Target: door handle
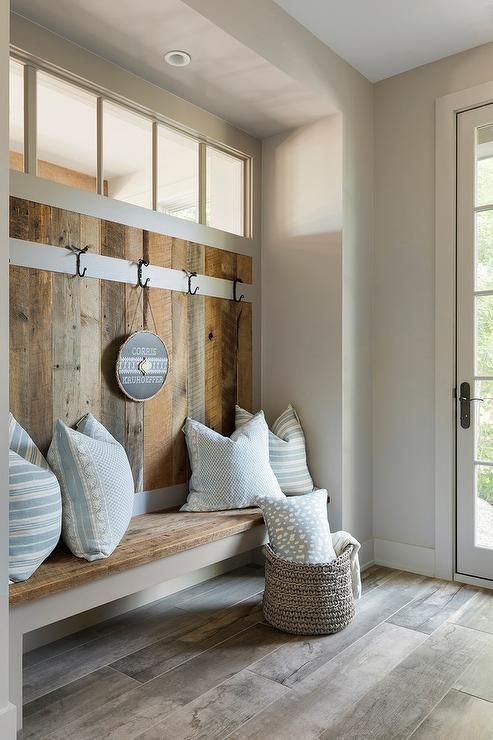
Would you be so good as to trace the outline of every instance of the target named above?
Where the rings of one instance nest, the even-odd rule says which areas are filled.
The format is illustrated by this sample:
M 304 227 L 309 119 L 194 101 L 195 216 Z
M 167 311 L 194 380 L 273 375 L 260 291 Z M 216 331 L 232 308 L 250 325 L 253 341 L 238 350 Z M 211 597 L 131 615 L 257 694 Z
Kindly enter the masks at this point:
M 467 381 L 460 384 L 460 394 L 459 398 L 460 406 L 460 419 L 461 427 L 465 429 L 470 428 L 470 402 L 475 401 L 482 402 L 486 400 L 493 400 L 493 397 L 470 397 L 470 385 Z
M 470 390 L 470 384 L 467 382 L 462 382 L 460 386 L 460 394 L 459 398 L 460 406 L 460 423 L 462 428 L 466 429 L 470 428 L 470 405 L 471 401 Z

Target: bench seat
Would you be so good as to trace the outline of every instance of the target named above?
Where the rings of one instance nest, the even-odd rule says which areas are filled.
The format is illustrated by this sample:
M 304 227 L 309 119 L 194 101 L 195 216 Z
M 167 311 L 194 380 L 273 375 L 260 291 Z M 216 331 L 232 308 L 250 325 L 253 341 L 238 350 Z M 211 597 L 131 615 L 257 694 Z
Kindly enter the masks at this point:
M 10 607 L 77 587 L 84 583 L 139 566 L 244 532 L 262 525 L 262 516 L 258 509 L 200 513 L 182 512 L 171 510 L 145 514 L 134 517 L 124 538 L 112 555 L 106 559 L 92 562 L 77 558 L 64 548 L 60 547 L 49 557 L 27 581 L 10 585 L 9 593 Z

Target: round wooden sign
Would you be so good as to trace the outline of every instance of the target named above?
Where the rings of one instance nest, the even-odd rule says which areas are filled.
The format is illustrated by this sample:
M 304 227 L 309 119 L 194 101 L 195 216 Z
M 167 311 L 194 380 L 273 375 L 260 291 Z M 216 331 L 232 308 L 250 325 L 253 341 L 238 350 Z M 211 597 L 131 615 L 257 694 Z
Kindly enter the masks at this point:
M 169 367 L 169 357 L 167 348 L 159 336 L 149 331 L 138 331 L 131 335 L 120 348 L 116 366 L 116 375 L 119 386 L 123 393 L 133 400 L 141 402 L 154 397 L 163 387 L 167 378 Z

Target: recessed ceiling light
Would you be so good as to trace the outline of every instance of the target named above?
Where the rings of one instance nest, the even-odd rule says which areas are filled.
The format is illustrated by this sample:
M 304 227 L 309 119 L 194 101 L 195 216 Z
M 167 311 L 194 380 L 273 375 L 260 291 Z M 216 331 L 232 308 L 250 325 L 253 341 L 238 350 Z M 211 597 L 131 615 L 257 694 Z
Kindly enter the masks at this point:
M 187 66 L 191 61 L 191 55 L 187 52 L 180 50 L 171 50 L 166 53 L 164 57 L 165 60 L 169 65 L 177 67 Z

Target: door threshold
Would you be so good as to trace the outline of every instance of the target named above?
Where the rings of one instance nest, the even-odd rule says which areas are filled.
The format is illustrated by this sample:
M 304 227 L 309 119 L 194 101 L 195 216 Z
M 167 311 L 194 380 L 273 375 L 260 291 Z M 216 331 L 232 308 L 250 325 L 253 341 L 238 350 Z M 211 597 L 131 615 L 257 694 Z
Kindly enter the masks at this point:
M 459 573 L 454 573 L 454 581 L 460 582 L 465 584 L 470 585 L 481 587 L 491 590 L 493 590 L 493 580 L 484 578 L 477 577 Z

